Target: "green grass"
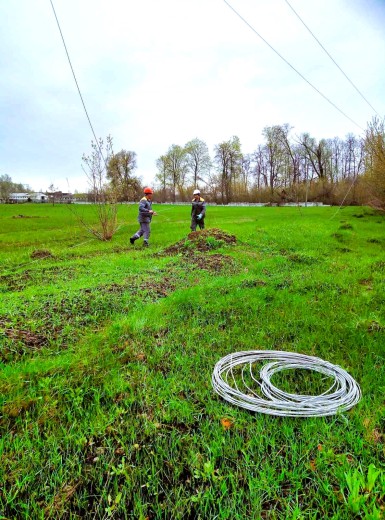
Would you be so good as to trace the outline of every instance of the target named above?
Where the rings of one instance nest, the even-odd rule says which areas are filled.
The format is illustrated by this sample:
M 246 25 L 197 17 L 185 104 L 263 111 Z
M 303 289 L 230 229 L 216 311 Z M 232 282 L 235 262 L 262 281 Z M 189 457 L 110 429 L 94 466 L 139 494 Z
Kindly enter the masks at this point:
M 189 207 L 153 206 L 160 214 L 153 219 L 150 250 L 129 244 L 129 237 L 136 229 L 137 206 L 119 206 L 120 229 L 110 242 L 100 242 L 85 233 L 68 207 L 44 205 L 0 206 L 0 519 L 39 518 L 191 519 L 380 519 L 385 517 L 384 421 L 385 359 L 385 218 L 365 208 L 294 208 L 208 207 L 206 225 L 237 236 L 235 246 L 214 237 L 207 237 L 208 252 L 198 253 L 190 240 L 184 254 L 162 255 L 163 250 L 185 238 L 189 231 Z M 360 403 L 345 415 L 308 419 L 279 418 L 251 413 L 222 401 L 211 389 L 211 373 L 216 362 L 227 353 L 251 349 L 276 349 L 319 356 L 348 370 L 361 386 L 363 397 Z M 317 393 L 327 384 L 316 374 L 278 374 L 273 381 L 289 391 Z M 75 207 L 89 219 L 96 219 L 92 206 Z M 40 250 L 50 256 L 38 258 Z

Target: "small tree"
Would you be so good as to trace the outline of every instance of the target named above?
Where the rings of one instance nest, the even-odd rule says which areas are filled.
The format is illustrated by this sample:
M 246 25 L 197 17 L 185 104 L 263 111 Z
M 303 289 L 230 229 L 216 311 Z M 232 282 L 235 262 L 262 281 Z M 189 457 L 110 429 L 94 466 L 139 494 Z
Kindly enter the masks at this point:
M 92 151 L 90 155 L 83 155 L 82 159 L 83 163 L 82 167 L 87 177 L 95 206 L 97 219 L 97 227 L 93 226 L 87 223 L 82 217 L 78 217 L 83 226 L 92 234 L 100 240 L 107 241 L 111 239 L 118 229 L 117 216 L 116 194 L 114 190 L 107 182 L 107 171 L 108 165 L 113 157 L 112 138 L 108 135 L 105 146 L 101 137 L 97 143 L 91 142 Z

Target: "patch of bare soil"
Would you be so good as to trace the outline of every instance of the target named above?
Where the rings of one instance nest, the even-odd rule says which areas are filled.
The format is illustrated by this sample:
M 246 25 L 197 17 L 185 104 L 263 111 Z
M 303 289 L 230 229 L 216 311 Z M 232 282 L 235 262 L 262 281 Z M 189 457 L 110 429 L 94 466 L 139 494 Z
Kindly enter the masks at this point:
M 6 328 L 3 332 L 5 336 L 13 340 L 13 341 L 17 341 L 21 342 L 26 346 L 30 347 L 34 350 L 38 349 L 45 345 L 47 342 L 46 338 L 43 335 L 31 332 L 32 331 L 10 328 Z
M 30 285 L 40 284 L 43 279 L 46 284 L 55 282 L 56 276 L 62 279 L 66 279 L 67 280 L 72 279 L 77 271 L 76 267 L 51 266 L 40 270 L 26 270 L 22 273 L 17 273 L 6 275 L 0 275 L 0 286 L 3 285 L 4 289 L 0 289 L 0 292 L 11 291 L 23 291 Z
M 0 284 L 4 284 L 6 286 L 6 290 L 11 291 L 19 291 L 24 289 L 27 284 L 31 279 L 30 271 L 26 271 L 22 274 L 8 275 L 4 275 L 0 276 Z
M 207 252 L 216 249 L 225 245 L 231 245 L 236 243 L 236 237 L 216 228 L 199 231 L 191 232 L 186 238 L 174 244 L 163 250 L 160 254 L 163 256 L 171 256 L 179 254 L 190 254 L 195 252 L 193 251 Z
M 30 218 L 42 218 L 38 216 L 28 216 L 21 214 L 18 215 L 16 215 L 12 216 L 13 219 L 17 219 Z
M 52 258 L 55 256 L 48 250 L 36 250 L 32 252 L 30 256 L 34 259 Z
M 188 259 L 189 263 L 199 269 L 204 270 L 215 273 L 219 273 L 225 270 L 233 270 L 234 266 L 234 261 L 232 257 L 226 255 L 218 254 L 206 255 L 198 254 L 194 254 Z
M 167 297 L 169 293 L 173 292 L 176 288 L 176 284 L 175 280 L 171 277 L 166 276 L 160 281 L 152 282 L 148 290 L 151 296 L 156 300 L 162 298 Z

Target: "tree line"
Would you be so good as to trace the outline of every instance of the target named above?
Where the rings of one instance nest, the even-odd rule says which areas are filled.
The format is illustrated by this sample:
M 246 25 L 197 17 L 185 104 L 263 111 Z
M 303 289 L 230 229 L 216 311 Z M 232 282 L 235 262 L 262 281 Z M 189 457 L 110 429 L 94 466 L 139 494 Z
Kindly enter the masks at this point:
M 157 172 L 156 177 L 157 195 L 163 202 L 189 199 L 192 190 L 197 187 L 203 190 L 211 200 L 221 204 L 227 204 L 233 202 L 274 202 L 282 199 L 283 193 L 286 200 L 305 200 L 305 196 L 329 202 L 336 185 L 354 181 L 364 174 L 367 161 L 365 140 L 350 134 L 344 139 L 337 138 L 318 140 L 306 132 L 294 138 L 290 136 L 291 128 L 286 124 L 263 128 L 264 141 L 251 153 L 243 153 L 239 137 L 235 136 L 214 146 L 213 156 L 210 157 L 207 145 L 199 139 L 194 139 L 183 146 L 173 145 L 157 161 Z
M 236 202 L 264 203 L 316 201 L 331 204 L 368 204 L 385 211 L 385 118 L 373 118 L 362 137 L 349 134 L 343 139 L 338 137 L 317 140 L 308 133 L 293 136 L 291 127 L 287 124 L 265 127 L 262 133 L 263 141 L 250 153 L 243 152 L 239 137 L 233 136 L 228 140 L 215 144 L 212 156 L 205 141 L 195 138 L 183 145 L 172 144 L 165 153 L 156 160 L 155 188 L 154 201 L 159 202 L 172 202 L 189 201 L 193 190 L 199 188 L 210 202 L 225 204 Z M 114 153 L 112 137 L 108 136 L 105 141 L 92 142 L 91 154 L 82 156 L 82 165 L 90 184 L 88 199 L 94 202 L 121 202 L 137 200 L 142 194 L 142 180 L 136 175 L 137 165 L 137 155 L 135 151 L 124 150 Z M 30 191 L 29 187 L 14 183 L 8 175 L 1 175 L 0 180 L 0 198 L 6 200 L 11 192 Z
M 292 129 L 288 124 L 265 127 L 262 133 L 263 141 L 250 153 L 244 153 L 239 137 L 233 136 L 228 140 L 215 144 L 212 156 L 205 141 L 195 138 L 183 145 L 172 144 L 167 151 L 156 160 L 155 189 L 154 201 L 163 202 L 189 201 L 193 190 L 198 187 L 211 202 L 222 204 L 237 202 L 283 202 L 316 201 L 332 204 L 340 204 L 344 198 L 344 204 L 359 204 L 376 203 L 379 208 L 382 200 L 385 209 L 385 185 L 383 194 L 378 185 L 385 184 L 385 144 L 384 121 L 374 117 L 362 138 L 349 133 L 344 139 L 338 137 L 318 140 L 307 132 L 293 137 Z M 116 190 L 118 200 L 132 200 L 139 196 L 142 188 L 140 180 L 135 174 L 137 163 L 136 152 L 122 150 L 117 154 L 108 154 L 107 177 L 110 188 Z

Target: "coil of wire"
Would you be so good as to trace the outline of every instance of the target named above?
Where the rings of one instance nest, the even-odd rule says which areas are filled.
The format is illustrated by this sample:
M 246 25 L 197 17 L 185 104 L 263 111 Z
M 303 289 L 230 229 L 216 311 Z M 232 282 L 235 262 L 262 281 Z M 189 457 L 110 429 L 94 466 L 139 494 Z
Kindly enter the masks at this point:
M 297 417 L 317 417 L 334 415 L 348 410 L 358 403 L 361 397 L 361 391 L 359 385 L 349 373 L 337 365 L 332 364 L 319 358 L 290 352 L 253 350 L 229 354 L 216 363 L 212 376 L 212 385 L 215 391 L 225 400 L 240 407 L 256 412 L 278 416 Z M 303 369 L 318 372 L 333 379 L 333 383 L 326 391 L 319 395 L 305 395 L 288 393 L 276 387 L 271 381 L 274 374 L 286 370 Z M 260 369 L 259 378 L 253 372 L 254 365 L 263 362 L 267 363 Z M 238 384 L 235 376 L 238 375 Z

